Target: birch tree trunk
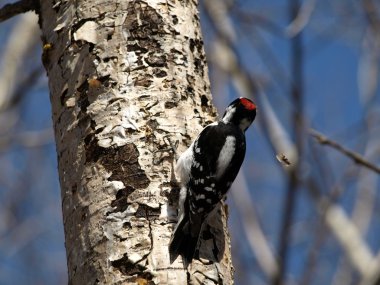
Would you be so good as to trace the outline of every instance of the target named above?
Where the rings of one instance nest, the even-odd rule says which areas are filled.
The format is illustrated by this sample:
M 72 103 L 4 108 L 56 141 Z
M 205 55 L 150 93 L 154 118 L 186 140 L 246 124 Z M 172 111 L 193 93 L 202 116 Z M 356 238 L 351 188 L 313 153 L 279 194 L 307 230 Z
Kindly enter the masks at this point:
M 179 154 L 187 147 L 205 125 L 215 120 L 216 113 L 210 101 L 211 97 L 197 9 L 197 1 L 162 0 L 112 1 L 97 0 L 89 1 L 81 0 L 73 1 L 64 0 L 60 1 L 41 1 L 40 22 L 43 32 L 44 48 L 43 61 L 48 74 L 57 149 L 69 276 L 69 284 L 233 284 L 229 237 L 226 230 L 226 211 L 222 206 L 215 221 L 219 225 L 205 228 L 200 255 L 207 258 L 211 251 L 218 262 L 196 261 L 189 267 L 188 271 L 184 270 L 180 258 L 170 266 L 168 244 L 176 219 L 178 189 L 173 172 L 175 157 L 172 148 L 177 145 Z

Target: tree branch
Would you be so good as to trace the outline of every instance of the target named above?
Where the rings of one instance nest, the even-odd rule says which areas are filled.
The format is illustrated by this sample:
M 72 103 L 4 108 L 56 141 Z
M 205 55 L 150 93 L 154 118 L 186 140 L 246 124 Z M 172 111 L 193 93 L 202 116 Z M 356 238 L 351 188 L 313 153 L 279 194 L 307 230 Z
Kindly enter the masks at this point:
M 315 130 L 311 129 L 309 132 L 320 144 L 324 145 L 328 145 L 344 154 L 354 161 L 354 162 L 374 171 L 379 174 L 380 174 L 380 167 L 377 166 L 368 161 L 363 157 L 357 153 L 347 149 L 338 143 L 328 138 Z
M 14 3 L 10 3 L 5 5 L 1 8 L 0 9 L 0 22 L 6 21 L 16 15 L 30 11 L 34 11 L 37 9 L 37 5 L 35 0 L 21 0 L 19 1 Z
M 236 209 L 240 216 L 244 232 L 248 242 L 253 252 L 255 253 L 257 262 L 264 273 L 269 277 L 277 275 L 278 269 L 278 265 L 269 242 L 266 237 L 261 226 L 254 204 L 252 203 L 246 179 L 242 171 L 238 176 L 235 182 L 236 188 L 239 188 L 239 191 L 231 191 L 231 195 L 238 206 Z
M 366 280 L 376 274 L 379 267 L 379 264 L 377 260 L 373 255 L 370 247 L 366 242 L 358 228 L 348 216 L 346 212 L 342 207 L 342 206 L 334 202 L 327 196 L 322 195 L 318 187 L 316 182 L 312 177 L 306 181 L 311 198 L 315 201 L 318 212 L 324 220 L 326 225 L 342 248 L 344 253 L 355 270 L 360 274 L 362 278 Z M 372 284 L 366 284 L 364 285 L 374 285 Z

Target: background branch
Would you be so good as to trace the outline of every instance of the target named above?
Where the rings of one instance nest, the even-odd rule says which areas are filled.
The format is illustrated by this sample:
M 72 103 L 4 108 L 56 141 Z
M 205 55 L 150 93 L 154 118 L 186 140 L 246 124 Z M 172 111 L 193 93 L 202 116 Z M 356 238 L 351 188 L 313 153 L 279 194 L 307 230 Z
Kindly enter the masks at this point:
M 7 20 L 19 14 L 21 14 L 30 11 L 36 11 L 38 6 L 38 1 L 34 0 L 22 0 L 14 3 L 7 4 L 0 8 L 0 22 L 6 21 Z
M 348 157 L 352 159 L 354 162 L 374 171 L 379 174 L 380 174 L 380 167 L 377 166 L 368 161 L 363 157 L 357 153 L 347 149 L 338 143 L 328 138 L 315 130 L 311 129 L 309 132 L 320 144 L 325 145 L 331 146 L 333 148 L 344 154 Z

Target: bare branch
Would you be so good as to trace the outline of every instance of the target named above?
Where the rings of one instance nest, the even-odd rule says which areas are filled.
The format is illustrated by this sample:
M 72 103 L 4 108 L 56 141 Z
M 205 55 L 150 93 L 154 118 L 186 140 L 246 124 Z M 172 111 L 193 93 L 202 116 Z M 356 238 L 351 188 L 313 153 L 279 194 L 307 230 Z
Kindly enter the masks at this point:
M 332 231 L 335 237 L 339 242 L 340 245 L 342 246 L 350 261 L 359 272 L 363 276 L 367 276 L 371 267 L 370 265 L 374 263 L 374 259 L 370 250 L 368 246 L 362 238 L 359 230 L 349 218 L 345 212 L 340 206 L 336 205 L 329 205 L 325 211 L 324 215 L 328 226 Z M 321 199 L 322 204 L 324 203 L 323 199 Z
M 27 131 L 18 133 L 14 133 L 8 136 L 0 136 L 0 153 L 5 151 L 11 146 L 15 145 L 15 144 L 23 146 L 28 148 L 39 147 L 53 142 L 54 136 L 52 128 L 48 128 L 37 131 Z
M 372 273 L 373 274 L 364 277 L 361 281 L 360 285 L 376 285 L 380 284 L 380 252 L 376 255 L 375 259 L 377 263 L 376 269 L 370 273 Z
M 37 18 L 35 14 L 25 14 L 20 17 L 12 29 L 9 39 L 4 47 L 1 57 L 0 74 L 0 112 L 15 105 L 19 100 L 25 90 L 30 90 L 31 85 L 24 85 L 36 82 L 36 78 L 42 73 L 42 67 L 38 68 L 39 72 L 32 72 L 28 77 L 31 81 L 27 79 L 20 85 L 20 79 L 25 75 L 25 62 L 29 52 L 39 39 L 38 34 Z
M 236 188 L 239 188 L 239 191 L 231 191 L 231 194 L 236 204 L 240 206 L 236 208 L 240 215 L 245 235 L 252 250 L 256 254 L 256 259 L 263 272 L 270 278 L 278 274 L 278 265 L 269 243 L 261 227 L 260 222 L 255 210 L 254 204 L 252 203 L 246 179 L 243 173 L 240 172 L 235 182 Z
M 10 3 L 5 5 L 1 8 L 0 9 L 0 22 L 6 21 L 16 15 L 30 11 L 36 11 L 38 6 L 37 2 L 34 0 L 21 0 L 19 1 L 14 3 Z
M 376 12 L 377 10 L 375 3 L 371 0 L 362 0 L 362 2 L 361 3 L 366 16 L 369 23 L 371 27 L 376 34 L 380 34 L 379 32 L 380 30 L 380 20 Z
M 289 26 L 288 26 L 286 30 L 286 34 L 290 37 L 294 37 L 302 31 L 308 23 L 315 8 L 316 0 L 307 0 L 302 6 L 299 10 L 296 17 L 294 19 Z
M 377 166 L 367 160 L 363 157 L 357 153 L 347 149 L 338 143 L 328 138 L 315 130 L 311 129 L 309 132 L 320 144 L 324 145 L 328 145 L 344 154 L 353 160 L 354 162 L 374 171 L 379 174 L 380 174 L 380 167 Z
M 323 196 L 318 189 L 314 180 L 310 178 L 307 183 L 309 192 L 311 194 L 311 198 L 315 201 L 319 214 L 324 218 L 326 225 L 334 236 L 342 248 L 350 263 L 361 276 L 365 280 L 370 277 L 375 275 L 379 266 L 376 257 L 374 257 L 370 248 L 364 239 L 358 228 L 348 216 L 345 210 L 338 204 L 330 200 L 327 196 Z

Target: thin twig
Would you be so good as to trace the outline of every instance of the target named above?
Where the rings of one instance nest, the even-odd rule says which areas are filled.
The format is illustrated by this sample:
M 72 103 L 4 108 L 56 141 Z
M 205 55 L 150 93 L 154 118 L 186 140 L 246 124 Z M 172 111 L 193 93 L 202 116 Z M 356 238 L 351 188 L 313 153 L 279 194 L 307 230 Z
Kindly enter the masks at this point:
M 354 161 L 354 162 L 374 171 L 375 172 L 379 174 L 380 174 L 380 167 L 377 166 L 367 160 L 363 157 L 357 153 L 347 149 L 338 143 L 328 138 L 315 130 L 311 129 L 309 132 L 320 144 L 324 145 L 328 145 L 344 154 Z
M 19 1 L 14 3 L 10 3 L 5 5 L 1 8 L 0 9 L 0 22 L 6 21 L 16 15 L 30 11 L 34 11 L 37 10 L 37 5 L 35 0 L 21 0 Z
M 304 2 L 298 11 L 297 15 L 287 28 L 286 30 L 286 34 L 290 37 L 294 37 L 304 29 L 305 27 L 309 22 L 312 14 L 315 8 L 316 2 L 316 0 L 309 0 Z
M 236 16 L 236 21 L 240 21 L 241 23 L 242 24 L 250 28 L 258 27 L 268 32 L 275 36 L 280 36 L 282 39 L 284 36 L 284 32 L 283 28 L 279 26 L 276 22 L 272 21 L 270 18 L 263 15 L 259 13 L 256 13 L 235 7 L 232 11 L 231 9 L 231 14 Z
M 370 25 L 374 32 L 375 33 L 379 35 L 380 33 L 380 20 L 377 14 L 377 9 L 375 3 L 371 0 L 362 0 L 361 3 L 367 19 Z
M 27 131 L 11 134 L 8 136 L 0 136 L 0 154 L 6 151 L 11 147 L 17 145 L 24 146 L 22 147 L 29 148 L 40 147 L 52 143 L 54 140 L 54 136 L 52 128 L 41 129 L 43 130 L 33 131 Z

